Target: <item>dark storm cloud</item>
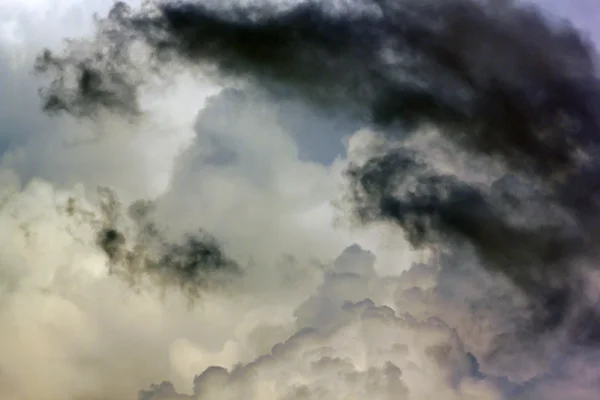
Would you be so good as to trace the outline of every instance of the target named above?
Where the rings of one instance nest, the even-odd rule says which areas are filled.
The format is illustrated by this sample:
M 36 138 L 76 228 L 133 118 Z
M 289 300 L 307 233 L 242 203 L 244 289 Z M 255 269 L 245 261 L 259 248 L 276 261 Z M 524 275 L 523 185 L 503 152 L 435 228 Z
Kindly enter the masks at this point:
M 163 291 L 173 288 L 180 290 L 192 302 L 201 296 L 202 292 L 220 287 L 233 279 L 241 276 L 242 268 L 232 259 L 228 257 L 217 240 L 206 232 L 200 231 L 187 235 L 179 242 L 174 243 L 166 239 L 159 228 L 152 219 L 152 204 L 144 201 L 134 202 L 128 209 L 129 218 L 135 223 L 135 231 L 127 235 L 120 226 L 121 205 L 112 191 L 105 189 L 100 191 L 103 198 L 103 218 L 102 225 L 97 234 L 97 245 L 106 255 L 110 264 L 110 272 L 124 279 L 134 287 L 142 284 L 144 279 L 148 279 Z
M 595 202 L 598 181 L 595 160 L 600 140 L 600 86 L 594 49 L 579 32 L 564 22 L 550 20 L 537 9 L 513 1 L 471 0 L 383 0 L 342 5 L 311 1 L 290 6 L 260 5 L 212 5 L 207 2 L 176 1 L 159 3 L 155 8 L 135 12 L 119 2 L 100 25 L 93 43 L 70 43 L 62 54 L 44 53 L 38 60 L 37 70 L 51 73 L 52 83 L 41 92 L 45 109 L 86 117 L 101 109 L 128 114 L 139 114 L 138 95 L 144 81 L 139 64 L 128 49 L 139 41 L 152 50 L 148 69 L 163 74 L 173 67 L 217 71 L 220 78 L 248 79 L 280 94 L 292 94 L 326 110 L 342 110 L 362 118 L 398 140 L 430 123 L 465 154 L 501 161 L 508 177 L 490 187 L 480 187 L 439 171 L 409 151 L 394 149 L 348 168 L 357 214 L 363 222 L 389 220 L 403 227 L 414 246 L 470 245 L 488 268 L 505 274 L 549 314 L 557 314 L 561 322 L 579 290 L 574 282 L 577 262 L 592 255 L 590 244 L 597 239 L 598 208 Z
M 136 88 L 143 80 L 129 81 L 126 71 L 135 65 L 128 52 L 129 46 L 139 39 L 152 47 L 157 63 L 182 62 L 207 65 L 215 62 L 222 74 L 251 76 L 292 86 L 313 99 L 344 101 L 367 109 L 373 120 L 379 123 L 431 121 L 442 125 L 463 144 L 481 151 L 503 155 L 512 165 L 533 166 L 548 173 L 575 161 L 578 145 L 596 142 L 598 88 L 593 53 L 590 46 L 573 29 L 551 25 L 536 11 L 504 2 L 463 0 L 418 2 L 407 0 L 373 2 L 369 11 L 333 10 L 327 5 L 309 1 L 279 12 L 275 7 L 212 7 L 203 2 L 165 2 L 152 12 L 133 12 L 123 4 L 116 4 L 107 20 L 100 23 L 100 36 L 90 51 L 72 44 L 62 56 L 47 52 L 39 58 L 38 69 L 54 69 L 56 80 L 44 93 L 46 109 L 82 114 L 90 111 L 88 107 L 106 107 L 112 110 L 133 111 L 137 103 Z

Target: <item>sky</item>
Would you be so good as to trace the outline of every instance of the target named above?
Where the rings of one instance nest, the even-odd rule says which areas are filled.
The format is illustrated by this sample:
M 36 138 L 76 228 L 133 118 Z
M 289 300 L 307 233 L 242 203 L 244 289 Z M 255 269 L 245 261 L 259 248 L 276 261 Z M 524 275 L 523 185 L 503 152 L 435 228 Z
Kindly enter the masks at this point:
M 360 228 L 345 219 L 345 169 L 352 160 L 360 160 L 366 147 L 381 140 L 381 134 L 357 121 L 329 118 L 303 102 L 245 88 L 223 88 L 184 70 L 167 86 L 147 90 L 141 99 L 149 117 L 140 122 L 113 115 L 94 121 L 44 115 L 38 93 L 43 78 L 32 73 L 35 56 L 45 47 L 60 48 L 63 38 L 92 35 L 92 13 L 106 14 L 111 4 L 100 0 L 0 0 L 0 236 L 4 240 L 0 273 L 0 400 L 113 400 L 234 399 L 243 394 L 253 399 L 430 399 L 566 399 L 583 400 L 599 398 L 597 352 L 565 346 L 563 337 L 542 337 L 534 348 L 522 348 L 512 338 L 524 309 L 522 296 L 507 280 L 476 267 L 469 253 L 445 261 L 432 261 L 428 252 L 413 249 L 399 230 L 383 222 Z M 186 292 L 189 285 L 175 274 L 145 268 L 156 249 L 143 247 L 151 240 L 176 243 L 200 230 L 210 232 L 245 273 L 222 286 L 212 282 Z M 600 4 L 592 0 L 535 0 L 542 8 L 568 19 L 600 44 Z M 116 227 L 126 236 L 129 256 L 112 265 L 97 237 L 107 226 Z M 139 201 L 152 201 L 152 224 L 142 226 L 131 211 Z

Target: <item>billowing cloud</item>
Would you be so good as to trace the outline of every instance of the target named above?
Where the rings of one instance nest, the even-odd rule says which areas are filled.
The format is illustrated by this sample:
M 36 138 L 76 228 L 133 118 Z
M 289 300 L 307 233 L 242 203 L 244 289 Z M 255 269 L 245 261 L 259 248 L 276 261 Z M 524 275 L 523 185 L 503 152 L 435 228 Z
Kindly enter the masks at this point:
M 0 78 L 10 94 L 0 99 L 0 234 L 5 244 L 0 264 L 0 400 L 98 399 L 365 399 L 594 399 L 598 397 L 598 304 L 596 175 L 598 76 L 595 48 L 576 29 L 528 5 L 512 1 L 408 1 L 223 4 L 199 1 L 64 6 L 52 22 L 12 6 L 0 48 Z M 69 24 L 75 10 L 101 13 L 96 25 Z M 60 36 L 75 37 L 62 50 L 56 46 Z M 45 35 L 43 29 L 65 25 L 54 34 Z
M 43 93 L 45 111 L 87 116 L 105 111 L 136 116 L 141 112 L 138 96 L 156 70 L 161 75 L 188 69 L 215 76 L 251 79 L 276 93 L 293 94 L 311 103 L 361 119 L 384 131 L 392 141 L 406 140 L 431 127 L 459 153 L 498 161 L 507 176 L 492 186 L 480 186 L 440 170 L 430 162 L 430 155 L 407 150 L 407 146 L 388 146 L 361 165 L 352 165 L 349 170 L 357 214 L 363 222 L 389 220 L 401 226 L 414 246 L 436 246 L 440 242 L 473 247 L 485 267 L 502 272 L 531 297 L 544 313 L 565 313 L 578 289 L 575 263 L 594 254 L 590 246 L 596 239 L 595 177 L 600 121 L 597 108 L 600 93 L 594 47 L 573 28 L 550 18 L 534 7 L 514 2 L 459 0 L 447 2 L 357 2 L 347 5 L 306 2 L 286 6 L 275 4 L 217 6 L 207 2 L 165 2 L 137 10 L 119 2 L 100 23 L 93 42 L 74 42 L 61 53 L 46 52 L 38 58 L 38 71 L 49 73 L 53 80 Z

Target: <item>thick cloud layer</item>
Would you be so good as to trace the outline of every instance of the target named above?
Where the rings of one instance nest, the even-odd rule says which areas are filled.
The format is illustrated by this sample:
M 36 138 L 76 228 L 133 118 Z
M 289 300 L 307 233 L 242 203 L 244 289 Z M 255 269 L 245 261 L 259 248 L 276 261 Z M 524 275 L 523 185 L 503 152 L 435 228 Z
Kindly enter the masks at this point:
M 469 271 L 458 280 L 454 266 L 443 261 L 441 269 L 425 265 L 415 265 L 401 276 L 382 278 L 373 269 L 373 254 L 351 245 L 326 273 L 321 284 L 310 298 L 295 309 L 295 334 L 272 347 L 270 351 L 249 362 L 229 368 L 214 366 L 207 368 L 195 377 L 192 395 L 179 394 L 170 382 L 164 382 L 140 393 L 140 399 L 161 399 L 236 398 L 242 396 L 253 399 L 357 398 L 372 397 L 378 399 L 423 399 L 433 397 L 445 399 L 559 399 L 563 398 L 592 399 L 597 393 L 596 353 L 572 349 L 564 352 L 564 343 L 556 337 L 539 338 L 535 345 L 523 348 L 515 338 L 515 313 L 523 313 L 522 302 L 517 293 L 475 271 Z
M 53 81 L 43 93 L 45 111 L 87 116 L 103 110 L 128 115 L 140 114 L 138 94 L 156 70 L 159 75 L 190 68 L 221 77 L 250 79 L 280 94 L 293 94 L 333 112 L 343 111 L 384 131 L 393 140 L 405 140 L 432 127 L 461 154 L 474 158 L 487 158 L 500 164 L 506 176 L 493 185 L 476 185 L 455 174 L 441 171 L 431 162 L 429 151 L 417 153 L 404 146 L 391 146 L 348 170 L 356 214 L 362 222 L 385 220 L 400 224 L 414 246 L 471 246 L 486 267 L 504 274 L 527 293 L 543 314 L 561 314 L 549 319 L 562 321 L 579 291 L 579 265 L 595 255 L 592 244 L 597 240 L 597 166 L 595 161 L 600 137 L 600 87 L 594 47 L 569 24 L 550 19 L 534 7 L 511 1 L 418 1 L 403 0 L 343 4 L 310 1 L 285 6 L 267 3 L 218 5 L 207 2 L 162 2 L 136 11 L 119 2 L 100 23 L 94 42 L 74 42 L 61 53 L 45 52 L 38 60 L 38 71 L 49 72 Z M 141 43 L 144 50 L 134 50 Z
M 576 152 L 582 145 L 595 144 L 597 88 L 594 54 L 590 45 L 571 28 L 549 23 L 535 9 L 508 2 L 479 2 L 468 0 L 457 0 L 449 2 L 379 2 L 336 7 L 313 2 L 306 2 L 279 10 L 277 5 L 212 7 L 209 3 L 195 2 L 160 3 L 156 10 L 135 12 L 120 2 L 100 24 L 98 36 L 91 50 L 70 48 L 63 57 L 48 52 L 39 58 L 39 69 L 57 72 L 56 79 L 45 93 L 45 109 L 85 114 L 101 106 L 120 112 L 137 111 L 137 86 L 145 81 L 138 72 L 129 50 L 137 39 L 150 46 L 155 63 L 174 62 L 215 64 L 221 73 L 249 75 L 290 84 L 312 98 L 350 102 L 366 109 L 375 122 L 430 122 L 442 124 L 447 134 L 459 137 L 463 144 L 483 152 L 502 155 L 510 166 L 534 168 L 547 174 L 571 166 L 578 158 Z
M 257 7 L 250 16 L 245 5 L 232 14 L 230 5 L 180 2 L 133 12 L 118 4 L 95 38 L 70 43 L 65 51 L 37 61 L 65 77 L 46 88 L 47 111 L 68 111 L 73 115 L 50 119 L 39 110 L 29 59 L 16 61 L 11 47 L 0 47 L 1 85 L 11 92 L 0 104 L 0 137 L 6 139 L 0 163 L 0 236 L 5 244 L 0 267 L 0 400 L 251 398 L 266 399 L 350 398 L 588 400 L 600 398 L 597 340 L 598 281 L 594 248 L 596 227 L 594 146 L 594 55 L 572 31 L 510 2 L 397 2 L 349 5 L 312 3 Z M 347 208 L 355 218 L 354 232 L 341 232 L 330 225 L 335 214 L 348 221 Z M 329 135 L 330 152 L 311 152 L 310 144 L 318 134 Z M 206 76 L 236 88 L 206 90 Z M 102 49 L 109 58 L 90 57 Z M 333 207 L 327 202 L 347 195 Z M 330 158 L 332 166 L 314 161 Z M 332 143 L 346 136 L 345 146 Z

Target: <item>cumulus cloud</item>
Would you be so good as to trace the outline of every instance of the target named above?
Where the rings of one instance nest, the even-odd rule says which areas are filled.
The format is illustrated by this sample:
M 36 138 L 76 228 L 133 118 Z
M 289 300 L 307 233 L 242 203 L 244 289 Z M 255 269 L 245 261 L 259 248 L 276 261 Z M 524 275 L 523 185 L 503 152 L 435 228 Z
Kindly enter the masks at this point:
M 170 382 L 165 381 L 141 392 L 140 399 L 236 398 L 242 396 L 259 399 L 350 398 L 358 397 L 422 399 L 434 396 L 444 399 L 542 399 L 558 399 L 566 397 L 590 399 L 597 395 L 595 353 L 562 346 L 557 337 L 537 338 L 538 342 L 521 348 L 515 317 L 525 318 L 524 299 L 508 282 L 500 282 L 480 270 L 469 271 L 458 278 L 451 259 L 432 265 L 416 264 L 408 271 L 399 276 L 383 278 L 373 271 L 373 254 L 355 245 L 347 248 L 324 276 L 322 283 L 309 298 L 295 309 L 292 334 L 273 346 L 271 350 L 251 361 L 228 367 L 217 365 L 209 366 L 196 375 L 192 389 L 185 393 L 178 392 Z
M 364 398 L 389 399 L 594 399 L 598 397 L 598 279 L 593 244 L 596 237 L 595 173 L 597 77 L 594 49 L 576 30 L 518 2 L 459 1 L 406 2 L 323 3 L 236 5 L 195 2 L 129 3 L 58 6 L 54 20 L 11 6 L 0 43 L 0 78 L 7 94 L 0 101 L 0 234 L 5 243 L 0 268 L 0 399 L 268 399 Z M 62 50 L 56 45 L 60 36 L 79 37 Z M 110 14 L 92 26 L 91 11 Z M 81 25 L 70 24 L 76 9 L 82 11 Z M 55 36 L 43 32 L 64 25 Z M 482 40 L 496 44 L 490 54 Z
M 310 161 L 299 161 L 297 145 L 277 122 L 279 115 L 272 115 L 270 125 L 251 118 L 252 105 L 244 99 L 233 105 L 246 111 L 234 125 L 235 110 L 227 109 L 228 95 L 214 99 L 227 107 L 205 111 L 194 124 L 206 98 L 220 90 L 180 77 L 173 87 L 161 91 L 169 100 L 148 92 L 146 99 L 147 111 L 155 116 L 139 124 L 105 114 L 103 121 L 74 121 L 67 118 L 51 119 L 41 113 L 37 90 L 41 82 L 32 78 L 33 56 L 39 49 L 39 31 L 32 29 L 21 41 L 2 41 L 2 87 L 7 89 L 0 108 L 2 123 L 2 233 L 7 247 L 1 263 L 1 318 L 6 329 L 2 335 L 0 397 L 15 399 L 136 398 L 138 390 L 163 379 L 171 379 L 181 391 L 187 389 L 195 373 L 212 364 L 227 366 L 252 358 L 293 333 L 291 312 L 323 274 L 318 257 L 333 257 L 345 244 L 344 234 L 336 238 L 329 226 L 330 214 L 327 204 L 331 191 L 315 190 L 334 174 L 328 168 Z M 214 128 L 233 151 L 240 152 L 239 163 L 218 162 L 219 151 L 208 144 L 216 138 Z M 213 165 L 210 186 L 198 185 L 193 174 L 205 174 L 204 164 Z M 244 125 L 262 135 L 262 144 L 254 145 L 242 129 Z M 231 272 L 231 277 L 218 280 L 214 272 L 203 274 L 211 266 Z M 300 193 L 289 179 L 302 180 Z M 289 162 L 279 171 L 276 164 L 287 157 Z M 196 308 L 190 309 L 189 299 L 196 299 Z M 274 100 L 264 101 L 262 107 L 267 109 Z M 259 174 L 272 170 L 261 182 Z M 248 231 L 249 225 L 257 225 L 257 232 Z M 230 181 L 238 175 L 239 188 Z M 268 215 L 269 206 L 278 213 Z M 276 298 L 280 307 L 270 305 Z M 221 122 L 210 126 L 210 119 Z
M 405 146 L 386 146 L 365 163 L 351 165 L 346 176 L 354 183 L 351 199 L 360 222 L 392 221 L 404 229 L 411 244 L 420 248 L 448 243 L 473 247 L 485 267 L 502 272 L 531 297 L 541 313 L 565 314 L 579 291 L 576 262 L 595 255 L 591 245 L 596 239 L 595 181 L 600 121 L 597 109 L 600 90 L 594 46 L 572 26 L 550 17 L 536 7 L 522 3 L 466 0 L 419 2 L 408 1 L 356 2 L 349 4 L 306 2 L 290 5 L 270 3 L 217 6 L 207 2 L 162 2 L 135 10 L 119 2 L 99 24 L 93 41 L 74 41 L 61 52 L 45 51 L 38 59 L 37 69 L 53 79 L 42 93 L 45 111 L 88 117 L 105 111 L 136 117 L 143 115 L 139 95 L 155 76 L 163 77 L 185 69 L 216 77 L 219 82 L 246 79 L 280 95 L 293 95 L 332 113 L 343 112 L 381 130 L 394 142 L 413 139 L 432 126 L 442 139 L 469 158 L 493 160 L 502 166 L 505 178 L 495 184 L 477 185 L 439 169 L 431 161 L 430 151 L 416 152 Z M 553 329 L 553 318 L 541 317 L 539 323 Z

